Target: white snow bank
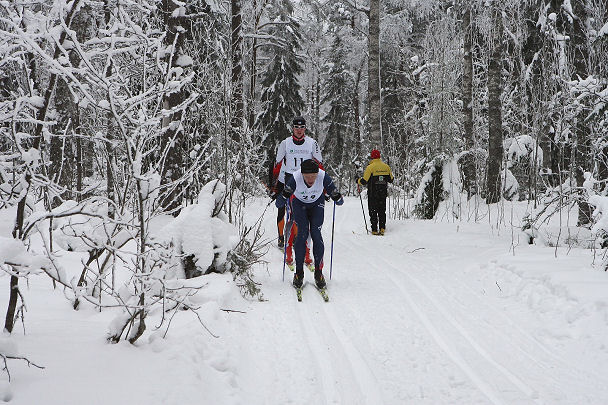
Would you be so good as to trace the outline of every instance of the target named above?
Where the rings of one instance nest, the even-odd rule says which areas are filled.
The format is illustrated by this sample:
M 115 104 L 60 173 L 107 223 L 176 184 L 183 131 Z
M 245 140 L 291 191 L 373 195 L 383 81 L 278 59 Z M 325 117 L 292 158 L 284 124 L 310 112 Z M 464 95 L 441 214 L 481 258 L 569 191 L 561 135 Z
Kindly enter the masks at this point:
M 174 256 L 193 257 L 194 265 L 203 273 L 212 268 L 217 271 L 227 270 L 226 265 L 227 254 L 238 244 L 238 233 L 235 227 L 229 223 L 225 215 L 220 208 L 225 197 L 226 187 L 219 180 L 214 180 L 205 185 L 201 190 L 196 204 L 186 207 L 180 212 L 179 216 L 157 231 L 151 236 L 155 243 L 159 243 L 173 250 Z

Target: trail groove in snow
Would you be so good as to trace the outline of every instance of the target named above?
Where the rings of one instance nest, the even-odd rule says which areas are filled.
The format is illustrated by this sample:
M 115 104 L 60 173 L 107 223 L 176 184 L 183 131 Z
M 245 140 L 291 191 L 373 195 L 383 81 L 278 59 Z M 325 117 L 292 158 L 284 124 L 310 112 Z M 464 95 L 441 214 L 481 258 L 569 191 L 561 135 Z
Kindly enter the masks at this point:
M 404 271 L 382 259 L 393 272 L 397 273 L 401 276 L 405 276 L 437 310 L 446 321 L 463 336 L 470 346 L 488 363 L 499 371 L 515 386 L 536 403 L 540 403 L 534 390 L 522 381 L 514 374 L 493 358 L 491 354 L 479 344 L 475 338 L 459 323 L 443 305 L 437 301 L 424 285 L 406 271 Z M 484 382 L 482 378 L 477 373 L 473 372 L 468 362 L 456 353 L 459 352 L 454 349 L 448 344 L 443 343 L 441 344 L 451 357 L 458 360 L 459 364 L 472 378 L 493 403 L 504 403 L 497 396 L 494 390 L 490 389 L 490 384 Z M 434 331 L 433 336 L 443 342 L 441 335 L 437 332 L 429 319 L 418 309 L 417 311 L 424 323 Z M 412 289 L 405 287 L 395 279 L 396 284 L 404 293 L 407 300 L 413 305 L 418 307 L 410 296 Z
M 595 376 L 593 371 L 606 370 L 600 362 L 592 362 L 590 369 L 576 363 L 576 354 L 586 349 L 576 346 L 575 332 L 569 333 L 559 321 L 559 307 L 547 316 L 522 302 L 522 296 L 503 294 L 487 289 L 494 286 L 491 272 L 483 266 L 490 260 L 508 253 L 509 244 L 485 224 L 452 224 L 415 221 L 389 222 L 389 232 L 383 237 L 365 235 L 360 201 L 351 199 L 342 207 L 336 208 L 332 277 L 330 281 L 332 205 L 327 204 L 323 235 L 325 242 L 325 276 L 328 280 L 331 302 L 325 304 L 312 285 L 304 289 L 304 302 L 298 303 L 289 284 L 293 273 L 287 272 L 285 283 L 280 283 L 282 258 L 278 251 L 273 251 L 268 281 L 262 281 L 273 312 L 280 313 L 281 329 L 287 328 L 295 331 L 288 344 L 276 336 L 271 344 L 283 345 L 272 352 L 292 367 L 282 368 L 286 375 L 277 374 L 281 386 L 297 385 L 298 393 L 282 390 L 286 400 L 272 403 L 306 404 L 310 403 L 371 405 L 400 403 L 425 404 L 453 403 L 480 404 L 584 404 L 603 405 L 608 393 L 602 374 Z M 266 221 L 268 228 L 276 233 L 276 222 L 274 216 Z M 266 385 L 264 398 L 272 398 L 271 385 Z M 312 273 L 305 271 L 305 282 L 313 283 Z M 288 349 L 287 345 L 301 347 L 301 353 Z M 539 337 L 538 331 L 547 329 L 547 335 Z M 502 282 L 517 281 L 516 277 L 506 278 Z M 532 292 L 550 294 L 550 289 Z M 489 268 L 497 274 L 502 270 Z

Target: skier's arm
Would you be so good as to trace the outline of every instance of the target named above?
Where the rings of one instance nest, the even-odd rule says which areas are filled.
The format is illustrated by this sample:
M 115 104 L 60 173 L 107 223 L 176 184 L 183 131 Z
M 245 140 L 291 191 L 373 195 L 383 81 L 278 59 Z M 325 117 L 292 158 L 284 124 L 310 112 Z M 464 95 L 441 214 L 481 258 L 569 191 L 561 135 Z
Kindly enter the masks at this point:
M 283 140 L 279 145 L 276 156 L 275 161 L 276 164 L 278 164 L 284 160 L 286 152 L 285 140 Z
M 330 176 L 326 174 L 323 180 L 323 184 L 326 191 L 330 196 L 333 201 L 338 205 L 342 205 L 344 202 L 343 198 L 341 194 L 337 189 L 333 181 Z
M 358 184 L 362 185 L 366 185 L 368 182 L 372 174 L 371 164 L 367 166 L 362 177 L 358 179 Z
M 273 200 L 276 199 L 277 195 L 281 192 L 283 188 L 283 184 L 280 182 L 279 177 L 281 170 L 282 166 L 282 162 L 278 162 L 280 163 L 275 164 L 272 174 L 272 183 L 270 189 L 270 195 Z
M 280 208 L 286 205 L 287 200 L 289 199 L 295 190 L 296 186 L 295 179 L 291 177 L 283 189 L 283 191 L 278 195 L 276 199 L 275 204 L 277 208 Z

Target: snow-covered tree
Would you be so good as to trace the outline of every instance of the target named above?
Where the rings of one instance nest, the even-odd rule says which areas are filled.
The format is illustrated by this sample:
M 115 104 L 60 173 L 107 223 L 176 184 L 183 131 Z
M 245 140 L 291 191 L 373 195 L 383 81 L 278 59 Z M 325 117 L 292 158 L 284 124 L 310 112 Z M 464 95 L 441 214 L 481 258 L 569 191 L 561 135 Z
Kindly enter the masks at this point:
M 301 57 L 298 53 L 301 49 L 301 35 L 299 31 L 299 24 L 293 16 L 293 7 L 290 1 L 269 5 L 267 28 L 263 31 L 270 37 L 265 44 L 265 56 L 267 60 L 260 84 L 261 88 L 261 110 L 256 120 L 256 125 L 260 132 L 264 148 L 268 154 L 268 162 L 272 162 L 277 144 L 291 133 L 291 122 L 293 117 L 303 113 L 304 103 L 302 97 L 299 76 L 303 71 L 303 62 Z
M 354 118 L 352 104 L 354 88 L 354 82 L 347 63 L 347 52 L 339 32 L 334 35 L 334 40 L 329 51 L 327 69 L 325 74 L 326 80 L 323 85 L 323 96 L 322 101 L 327 104 L 328 112 L 323 118 L 327 127 L 325 141 L 323 145 L 323 153 L 328 170 L 334 175 L 340 175 L 343 167 L 347 162 L 346 157 L 347 151 L 352 149 L 356 142 L 353 122 Z

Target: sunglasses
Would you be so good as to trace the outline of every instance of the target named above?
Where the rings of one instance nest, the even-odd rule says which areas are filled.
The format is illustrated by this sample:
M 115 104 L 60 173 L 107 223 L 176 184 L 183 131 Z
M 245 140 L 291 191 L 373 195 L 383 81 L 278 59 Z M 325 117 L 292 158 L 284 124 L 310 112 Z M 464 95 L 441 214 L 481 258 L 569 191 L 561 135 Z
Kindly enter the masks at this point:
M 302 129 L 302 128 L 306 128 L 306 126 L 304 125 L 293 125 L 293 128 Z

